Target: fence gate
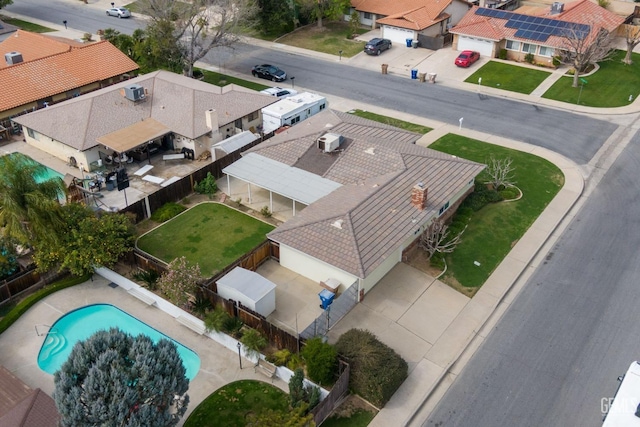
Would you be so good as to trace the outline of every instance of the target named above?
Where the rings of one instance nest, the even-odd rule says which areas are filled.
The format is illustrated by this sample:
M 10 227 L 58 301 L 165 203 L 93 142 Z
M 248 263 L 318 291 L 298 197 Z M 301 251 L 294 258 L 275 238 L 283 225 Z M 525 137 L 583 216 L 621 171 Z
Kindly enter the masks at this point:
M 307 339 L 317 336 L 323 336 L 357 304 L 358 298 L 357 282 L 355 282 L 335 299 L 329 307 L 304 330 L 300 334 L 300 338 Z

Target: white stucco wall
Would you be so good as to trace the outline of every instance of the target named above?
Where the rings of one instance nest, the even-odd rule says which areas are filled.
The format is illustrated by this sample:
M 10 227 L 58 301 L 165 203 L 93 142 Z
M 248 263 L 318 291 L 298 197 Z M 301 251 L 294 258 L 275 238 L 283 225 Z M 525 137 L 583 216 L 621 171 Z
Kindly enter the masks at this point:
M 285 245 L 280 245 L 280 265 L 293 271 L 318 283 L 329 278 L 334 278 L 341 282 L 340 291 L 344 291 L 344 287 L 349 285 L 356 281 L 357 277 L 345 272 L 330 265 Z
M 402 261 L 401 260 L 402 248 L 398 248 L 371 273 L 363 280 L 361 282 L 361 289 L 363 289 L 366 295 L 398 262 Z
M 25 128 L 23 133 L 26 143 L 35 147 L 67 163 L 69 162 L 70 157 L 74 157 L 79 168 L 81 165 L 85 171 L 88 171 L 88 165 L 92 162 L 99 160 L 98 146 L 86 151 L 80 151 L 53 139 L 35 131 L 29 131 Z M 33 138 L 28 134 L 33 133 Z

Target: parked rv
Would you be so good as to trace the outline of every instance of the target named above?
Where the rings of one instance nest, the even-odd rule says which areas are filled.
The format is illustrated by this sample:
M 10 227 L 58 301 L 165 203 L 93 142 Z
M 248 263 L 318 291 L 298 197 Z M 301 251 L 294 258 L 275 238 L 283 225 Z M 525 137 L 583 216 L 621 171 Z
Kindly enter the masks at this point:
M 266 107 L 262 108 L 263 126 L 263 132 L 266 134 L 274 131 L 285 125 L 292 126 L 307 118 L 324 110 L 328 107 L 328 102 L 325 97 L 313 93 L 305 92 L 278 101 Z

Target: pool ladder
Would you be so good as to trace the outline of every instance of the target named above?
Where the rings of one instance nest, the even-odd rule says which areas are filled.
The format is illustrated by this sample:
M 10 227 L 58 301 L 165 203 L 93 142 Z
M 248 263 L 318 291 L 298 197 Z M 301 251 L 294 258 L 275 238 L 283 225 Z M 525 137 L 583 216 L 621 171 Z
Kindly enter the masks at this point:
M 34 326 L 37 336 L 42 336 L 47 335 L 51 333 L 57 333 L 57 330 L 50 325 L 42 324 L 37 324 Z M 37 328 L 39 327 L 44 327 L 48 329 L 44 332 L 42 332 Z

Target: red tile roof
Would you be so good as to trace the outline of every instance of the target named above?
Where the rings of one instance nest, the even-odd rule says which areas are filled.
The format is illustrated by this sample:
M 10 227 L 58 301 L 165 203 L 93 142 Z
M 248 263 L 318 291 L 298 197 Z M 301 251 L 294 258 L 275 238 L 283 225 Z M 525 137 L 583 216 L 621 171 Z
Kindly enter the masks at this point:
M 603 28 L 611 32 L 624 22 L 624 18 L 613 13 L 587 0 L 580 0 L 566 4 L 562 13 L 552 15 L 549 7 L 540 9 L 540 13 L 532 13 L 530 8 L 526 9 L 528 13 L 521 13 L 525 15 L 539 16 L 562 21 L 589 25 L 592 29 L 590 34 L 595 34 L 594 29 Z M 475 13 L 478 8 L 474 6 L 455 27 L 450 30 L 451 33 L 497 41 L 505 39 L 527 41 L 531 40 L 514 36 L 517 29 L 504 27 L 508 20 L 482 16 Z M 545 41 L 532 41 L 532 43 L 552 47 L 561 47 L 566 46 L 566 40 L 562 37 L 552 35 Z
M 30 61 L 21 63 L 0 69 L 0 85 L 3 89 L 3 95 L 0 99 L 0 112 L 13 108 L 116 76 L 133 71 L 139 68 L 137 64 L 107 41 L 101 41 L 54 54 Z M 59 46 L 52 43 L 50 46 Z
M 422 6 L 406 11 L 390 15 L 384 18 L 378 19 L 377 22 L 381 24 L 410 29 L 419 31 L 429 27 L 436 23 L 446 19 L 451 16 L 443 11 L 451 4 L 453 0 L 434 0 L 425 2 Z
M 78 46 L 78 42 L 72 40 L 55 37 L 51 37 L 22 30 L 18 30 L 5 40 L 0 43 L 0 54 L 3 56 L 0 59 L 0 69 L 5 68 L 9 66 L 4 59 L 5 54 L 11 52 L 18 52 L 22 54 L 23 60 L 26 62 L 69 51 Z

